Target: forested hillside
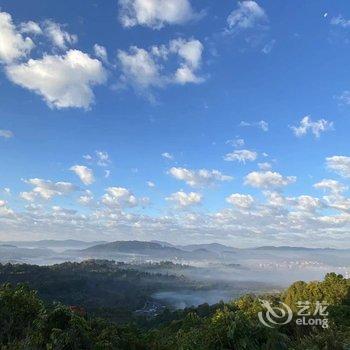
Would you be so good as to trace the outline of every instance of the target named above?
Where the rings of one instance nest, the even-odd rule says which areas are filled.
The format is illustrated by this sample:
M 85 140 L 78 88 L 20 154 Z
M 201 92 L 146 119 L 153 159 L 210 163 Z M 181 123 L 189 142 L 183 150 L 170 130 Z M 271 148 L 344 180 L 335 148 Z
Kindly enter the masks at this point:
M 299 300 L 309 300 L 312 311 L 316 301 L 328 301 L 327 313 L 328 328 L 324 328 L 319 325 L 308 325 L 298 326 L 295 322 L 295 314 L 290 322 L 269 328 L 259 322 L 258 313 L 264 309 L 258 297 L 253 295 L 246 295 L 230 302 L 213 305 L 204 304 L 198 307 L 175 311 L 165 310 L 159 315 L 150 319 L 126 325 L 111 322 L 101 318 L 96 318 L 94 314 L 76 305 L 66 306 L 60 303 L 52 303 L 42 300 L 35 291 L 23 284 L 13 285 L 6 283 L 0 288 L 0 339 L 1 349 L 70 349 L 167 350 L 214 350 L 219 349 L 246 350 L 271 349 L 277 350 L 286 349 L 326 349 L 331 350 L 348 349 L 350 345 L 350 281 L 337 274 L 328 274 L 322 282 L 296 282 L 282 293 L 278 294 L 260 296 L 260 298 L 270 301 L 272 305 L 278 306 L 281 301 L 287 303 L 295 312 Z M 68 286 L 62 286 L 59 292 L 69 294 Z M 132 280 L 132 275 L 124 277 Z M 21 266 L 17 272 L 21 274 Z M 77 278 L 81 272 L 77 270 Z
M 81 263 L 68 262 L 51 266 L 41 266 L 22 264 L 10 264 L 0 265 L 0 284 L 9 282 L 15 285 L 19 283 L 27 283 L 31 289 L 38 290 L 38 295 L 46 302 L 58 302 L 68 305 L 78 305 L 84 307 L 88 312 L 120 322 L 125 322 L 133 320 L 133 310 L 140 309 L 150 300 L 153 293 L 167 289 L 176 290 L 180 288 L 191 288 L 198 287 L 192 282 L 185 278 L 164 274 L 150 273 L 128 268 L 126 264 L 102 260 L 88 260 Z

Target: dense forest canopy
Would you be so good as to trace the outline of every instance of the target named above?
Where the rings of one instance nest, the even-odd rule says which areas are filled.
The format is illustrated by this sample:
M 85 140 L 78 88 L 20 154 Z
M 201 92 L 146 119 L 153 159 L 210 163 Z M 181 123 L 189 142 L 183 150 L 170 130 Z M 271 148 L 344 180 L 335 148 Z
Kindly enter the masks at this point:
M 83 294 L 86 289 L 84 274 L 102 270 L 110 281 L 112 289 L 118 288 L 118 294 L 113 295 L 116 304 L 126 302 L 125 307 L 134 310 L 137 305 L 130 302 L 130 295 L 140 297 L 145 290 L 131 292 L 135 281 L 141 281 L 145 288 L 154 288 L 154 284 L 159 283 L 163 286 L 180 282 L 178 277 L 147 273 L 131 270 L 116 269 L 107 262 L 94 262 L 79 263 L 69 263 L 64 265 L 66 271 L 60 266 L 58 275 L 55 266 L 42 271 L 35 266 L 25 265 L 2 265 L 0 272 L 1 280 L 10 279 L 0 288 L 0 339 L 1 349 L 128 349 L 161 350 L 186 349 L 190 350 L 243 349 L 251 350 L 266 349 L 311 349 L 348 349 L 350 345 L 350 280 L 334 273 L 327 274 L 323 281 L 306 282 L 298 281 L 281 293 L 257 295 L 248 294 L 226 303 L 222 302 L 211 306 L 207 304 L 175 311 L 167 308 L 153 318 L 134 318 L 132 322 L 123 323 L 111 321 L 111 317 L 105 318 L 97 317 L 96 308 L 91 306 L 87 309 L 78 304 L 51 302 L 49 297 L 57 277 L 60 284 L 63 278 L 72 275 L 76 276 L 76 285 L 64 285 L 56 292 L 65 295 L 67 299 L 79 291 Z M 327 301 L 327 329 L 317 325 L 307 325 L 299 326 L 294 322 L 299 300 L 310 302 L 312 314 L 317 301 Z M 260 299 L 268 300 L 273 306 L 278 306 L 282 302 L 290 306 L 293 311 L 293 321 L 270 328 L 259 322 L 258 314 L 265 311 Z M 26 284 L 14 282 L 13 276 L 22 276 L 23 283 L 29 270 L 37 279 L 36 284 L 41 290 L 40 295 Z M 98 304 L 107 290 L 104 279 L 95 283 L 96 291 L 96 303 Z M 109 294 L 104 296 L 109 300 Z M 75 301 L 80 300 L 75 296 Z

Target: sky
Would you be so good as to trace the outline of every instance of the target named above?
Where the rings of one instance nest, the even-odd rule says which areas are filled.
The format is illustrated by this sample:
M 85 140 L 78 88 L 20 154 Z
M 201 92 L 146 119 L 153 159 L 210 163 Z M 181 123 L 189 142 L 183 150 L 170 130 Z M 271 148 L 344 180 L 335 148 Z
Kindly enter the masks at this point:
M 76 239 L 87 240 L 158 240 L 181 244 L 215 242 L 241 247 L 272 245 L 350 248 L 350 162 L 349 141 L 350 119 L 350 3 L 346 1 L 285 1 L 131 0 L 20 1 L 0 0 L 0 240 Z

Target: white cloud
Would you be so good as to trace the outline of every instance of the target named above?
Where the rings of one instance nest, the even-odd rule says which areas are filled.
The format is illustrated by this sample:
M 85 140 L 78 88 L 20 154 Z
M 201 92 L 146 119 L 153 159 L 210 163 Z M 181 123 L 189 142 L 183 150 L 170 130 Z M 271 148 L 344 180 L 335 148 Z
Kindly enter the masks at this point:
M 70 46 L 74 44 L 78 41 L 78 39 L 77 35 L 71 34 L 66 31 L 62 29 L 62 25 L 52 21 L 53 20 L 46 20 L 44 23 L 44 33 L 51 41 L 54 45 L 63 50 L 67 50 L 67 46 Z
M 26 63 L 13 65 L 6 67 L 6 74 L 10 80 L 19 85 L 35 92 L 43 97 L 50 107 L 63 108 L 71 107 L 88 109 L 90 105 L 94 102 L 94 95 L 91 87 L 106 82 L 106 74 L 101 62 L 78 50 L 69 50 L 64 56 L 52 55 L 46 55 L 41 59 L 36 60 L 31 59 Z
M 48 200 L 56 196 L 60 196 L 67 195 L 71 193 L 77 189 L 73 184 L 66 182 L 53 182 L 49 180 L 45 180 L 37 178 L 32 178 L 34 179 L 25 180 L 26 183 L 34 186 L 33 190 L 29 192 L 21 192 L 20 197 L 28 201 L 32 202 L 38 197 Z
M 255 171 L 248 174 L 245 178 L 245 184 L 253 187 L 265 189 L 277 189 L 288 185 L 296 181 L 296 177 L 292 176 L 285 177 L 279 173 L 270 171 L 260 172 Z
M 174 160 L 174 156 L 168 152 L 164 152 L 160 155 L 165 159 L 172 160 Z
M 76 174 L 85 185 L 89 185 L 93 183 L 95 180 L 93 172 L 91 169 L 85 166 L 81 165 L 75 165 L 70 168 L 71 172 L 72 171 Z
M 254 127 L 259 128 L 265 132 L 267 132 L 269 129 L 269 125 L 266 121 L 262 120 L 258 122 L 251 122 L 241 121 L 241 124 L 240 122 L 239 126 L 244 127 Z
M 170 41 L 170 51 L 178 54 L 184 61 L 179 68 L 175 71 L 175 82 L 180 84 L 193 83 L 199 83 L 203 81 L 203 78 L 195 76 L 195 72 L 200 66 L 202 58 L 203 46 L 200 41 L 196 40 L 191 40 L 187 41 L 183 39 L 178 39 Z
M 109 165 L 112 162 L 108 153 L 109 152 L 97 150 L 94 153 L 94 155 L 88 154 L 83 155 L 83 158 L 90 163 L 95 163 L 99 166 L 101 167 L 105 167 Z
M 317 198 L 312 197 L 307 195 L 303 195 L 296 198 L 296 208 L 300 211 L 309 212 L 313 212 L 317 209 L 321 208 L 322 206 L 321 201 Z
M 103 62 L 108 62 L 108 56 L 107 51 L 105 47 L 98 44 L 95 44 L 94 46 L 94 50 L 96 57 L 100 58 Z
M 176 53 L 183 58 L 187 65 L 193 68 L 197 68 L 200 65 L 202 56 L 203 46 L 199 40 L 195 40 L 193 39 L 189 40 L 181 39 L 175 39 L 170 42 L 170 51 Z
M 336 173 L 345 178 L 350 178 L 350 157 L 342 156 L 333 156 L 331 157 L 327 157 L 326 160 L 326 165 L 328 169 L 332 170 Z
M 350 20 L 346 19 L 341 15 L 336 16 L 338 17 L 333 17 L 330 22 L 332 24 L 330 25 L 339 26 L 343 28 L 347 28 L 350 27 Z
M 23 37 L 16 27 L 13 23 L 11 15 L 5 12 L 0 12 L 0 62 L 7 64 L 9 64 L 17 60 L 17 59 L 25 57 L 33 48 L 35 46 L 32 40 L 28 37 Z
M 97 157 L 97 165 L 102 166 L 108 166 L 111 162 L 110 157 L 109 159 L 109 154 L 105 151 L 95 151 L 95 153 Z
M 164 85 L 165 81 L 160 72 L 161 68 L 157 62 L 153 59 L 152 54 L 145 50 L 146 49 L 141 49 L 135 46 L 129 48 L 129 53 L 121 50 L 120 49 L 117 55 L 121 66 L 122 74 L 121 79 L 123 83 L 132 85 L 135 89 L 146 89 L 150 87 L 158 87 Z
M 21 33 L 25 33 L 37 35 L 43 34 L 42 30 L 38 23 L 37 23 L 33 21 L 27 21 L 29 22 L 24 22 L 20 24 L 20 31 Z
M 253 151 L 247 150 L 243 149 L 245 150 L 237 150 L 232 152 L 225 155 L 224 160 L 227 161 L 236 161 L 244 163 L 247 161 L 255 161 L 257 158 L 257 153 Z
M 190 0 L 119 0 L 120 15 L 119 16 L 121 22 L 124 27 L 132 27 L 137 25 L 146 26 L 155 29 L 159 29 L 168 24 L 182 24 L 191 20 L 197 16 L 194 12 L 189 1 Z
M 118 58 L 121 71 L 120 81 L 123 86 L 131 86 L 138 91 L 142 91 L 150 88 L 163 87 L 170 84 L 178 84 L 183 85 L 189 83 L 200 83 L 204 81 L 203 77 L 198 76 L 197 72 L 201 65 L 203 46 L 200 41 L 193 39 L 186 40 L 182 39 L 176 39 L 169 42 L 169 45 L 154 46 L 148 50 L 134 46 L 130 46 L 129 51 L 118 50 Z M 173 61 L 169 59 L 171 55 L 176 57 L 177 67 L 174 72 Z
M 241 209 L 247 209 L 251 207 L 254 202 L 254 198 L 250 195 L 247 195 L 235 193 L 236 194 L 231 194 L 230 196 L 226 198 L 226 202 L 227 202 Z
M 243 147 L 245 144 L 245 140 L 241 138 L 237 137 L 234 139 L 225 141 L 227 142 L 225 143 L 234 146 L 232 147 L 238 148 Z
M 121 209 L 126 208 L 131 208 L 135 207 L 139 205 L 144 205 L 148 204 L 149 200 L 147 197 L 141 198 L 136 198 L 134 194 L 129 190 L 125 188 L 119 187 L 110 187 L 106 189 L 106 193 L 101 197 L 101 202 L 108 207 Z
M 227 21 L 228 25 L 231 30 L 237 30 L 254 28 L 257 25 L 266 23 L 268 20 L 267 16 L 263 8 L 259 6 L 257 2 L 250 0 L 246 0 L 238 3 L 238 7 L 228 16 Z
M 169 171 L 170 175 L 179 180 L 185 181 L 189 186 L 196 187 L 204 187 L 213 185 L 217 182 L 229 181 L 233 180 L 231 176 L 223 175 L 220 171 L 216 170 L 206 170 L 208 169 L 192 170 L 188 169 L 179 167 L 172 167 Z
M 202 195 L 198 193 L 194 192 L 191 192 L 187 193 L 183 191 L 179 191 L 175 193 L 173 193 L 168 197 L 166 199 L 167 201 L 171 201 L 172 202 L 178 207 L 183 208 L 191 206 L 200 204 L 202 200 Z
M 146 183 L 149 188 L 153 188 L 156 187 L 155 183 L 151 181 L 147 181 Z
M 266 190 L 262 192 L 266 198 L 266 203 L 269 207 L 280 208 L 287 205 L 288 201 L 281 193 L 275 190 L 269 191 L 271 190 Z
M 350 242 L 350 199 L 342 195 L 329 194 L 320 199 L 307 195 L 288 197 L 277 191 L 264 191 L 265 201 L 246 194 L 236 193 L 226 199 L 232 206 L 215 212 L 209 211 L 196 213 L 184 211 L 169 212 L 165 215 L 151 216 L 146 213 L 123 210 L 144 204 L 146 199 L 138 199 L 129 190 L 121 188 L 113 188 L 100 201 L 90 202 L 92 194 L 88 192 L 82 194 L 81 205 L 88 206 L 93 210 L 82 209 L 82 212 L 61 207 L 56 204 L 51 209 L 44 205 L 30 204 L 25 211 L 19 209 L 11 214 L 4 210 L 5 201 L 0 204 L 0 215 L 3 219 L 0 226 L 0 236 L 9 240 L 9 231 L 13 240 L 25 236 L 29 239 L 54 237 L 60 234 L 62 238 L 77 238 L 94 239 L 97 233 L 100 237 L 118 240 L 123 239 L 136 239 L 141 240 L 160 239 L 166 237 L 175 239 L 179 243 L 197 241 L 201 239 L 207 242 L 220 241 L 227 244 L 234 239 L 239 239 L 242 245 L 290 244 L 295 241 L 310 246 L 315 242 L 320 246 L 329 246 L 331 241 L 334 245 L 338 239 L 338 246 L 341 247 Z
M 348 187 L 335 180 L 329 179 L 323 179 L 323 180 L 313 185 L 316 189 L 327 190 L 328 190 L 333 193 L 338 194 L 339 194 L 347 190 L 349 188 Z
M 8 208 L 7 203 L 5 200 L 0 200 L 0 218 L 5 218 L 10 217 L 14 215 L 14 213 L 12 209 Z
M 321 119 L 314 122 L 311 120 L 310 116 L 305 116 L 300 122 L 300 126 L 291 126 L 291 128 L 296 136 L 299 137 L 303 136 L 310 132 L 316 137 L 320 137 L 321 133 L 325 132 L 332 129 L 333 127 L 333 122 L 328 121 L 324 119 Z
M 78 203 L 79 203 L 86 206 L 90 205 L 93 201 L 94 198 L 91 191 L 87 190 L 86 189 L 85 193 L 78 198 Z
M 204 81 L 203 78 L 199 77 L 196 76 L 193 71 L 189 67 L 185 65 L 186 66 L 182 66 L 176 70 L 175 77 L 175 81 L 180 84 L 195 83 L 200 83 Z
M 69 219 L 74 218 L 77 212 L 76 210 L 71 209 L 63 208 L 59 206 L 52 206 L 52 214 L 55 218 L 59 218 L 60 219 L 65 218 Z
M 1 129 L 0 130 L 0 137 L 7 138 L 5 139 L 12 138 L 14 136 L 13 132 L 9 130 Z

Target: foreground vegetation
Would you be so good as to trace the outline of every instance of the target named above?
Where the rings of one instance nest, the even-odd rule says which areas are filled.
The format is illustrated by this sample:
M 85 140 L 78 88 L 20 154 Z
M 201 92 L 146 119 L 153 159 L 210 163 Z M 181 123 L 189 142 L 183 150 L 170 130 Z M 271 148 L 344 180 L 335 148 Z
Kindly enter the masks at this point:
M 262 296 L 275 305 L 282 301 L 288 304 L 295 312 L 298 300 L 309 300 L 312 306 L 318 301 L 325 301 L 329 302 L 328 313 L 329 329 L 318 326 L 297 326 L 294 320 L 287 324 L 269 328 L 259 322 L 257 315 L 263 309 L 258 297 L 251 295 L 246 295 L 235 301 L 210 306 L 205 304 L 198 307 L 174 311 L 166 310 L 160 315 L 150 320 L 129 324 L 118 324 L 95 316 L 93 312 L 87 311 L 77 305 L 73 307 L 57 303 L 50 303 L 41 299 L 36 291 L 32 290 L 25 284 L 12 285 L 6 282 L 0 289 L 0 346 L 1 350 L 20 349 L 71 349 L 166 350 L 214 350 L 219 349 L 246 350 L 270 349 L 278 350 L 289 349 L 302 350 L 327 349 L 331 350 L 350 349 L 350 281 L 333 273 L 327 275 L 323 281 L 306 283 L 297 281 L 281 294 Z M 67 293 L 66 285 L 56 293 Z
M 63 304 L 83 306 L 90 314 L 98 315 L 120 323 L 133 321 L 133 310 L 142 308 L 154 292 L 165 290 L 175 290 L 181 287 L 194 288 L 193 282 L 183 278 L 170 275 L 163 275 L 155 273 L 149 273 L 125 267 L 123 263 L 116 264 L 112 261 L 102 260 L 87 260 L 81 263 L 69 262 L 51 266 L 42 266 L 23 264 L 0 264 L 0 283 L 10 283 L 14 285 L 25 282 L 31 288 L 38 291 L 38 295 L 46 302 L 58 301 Z

